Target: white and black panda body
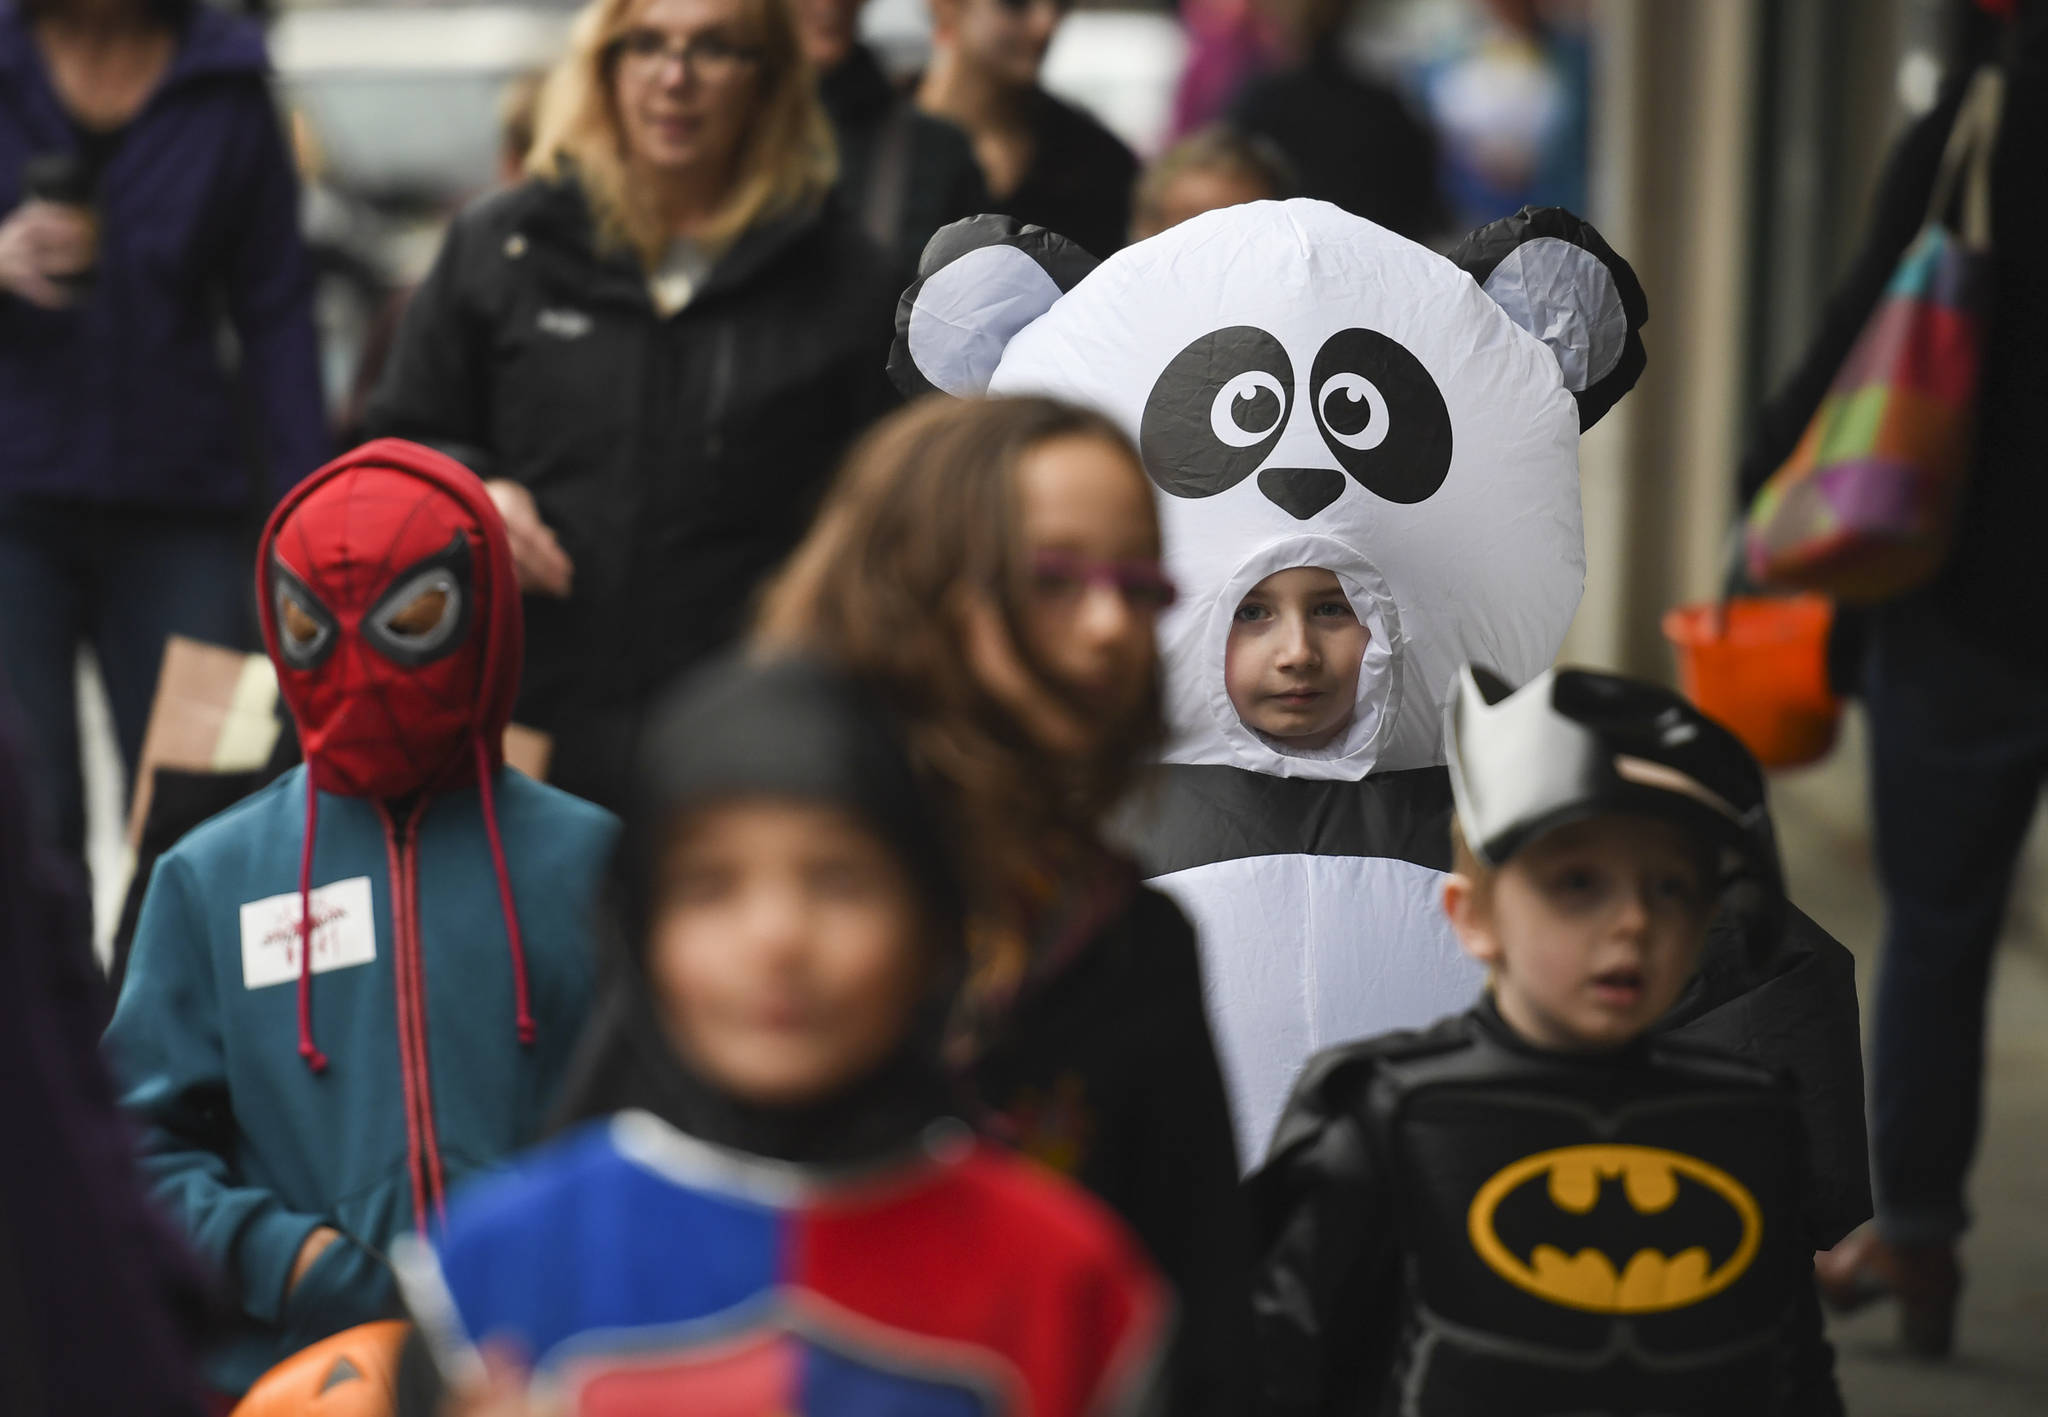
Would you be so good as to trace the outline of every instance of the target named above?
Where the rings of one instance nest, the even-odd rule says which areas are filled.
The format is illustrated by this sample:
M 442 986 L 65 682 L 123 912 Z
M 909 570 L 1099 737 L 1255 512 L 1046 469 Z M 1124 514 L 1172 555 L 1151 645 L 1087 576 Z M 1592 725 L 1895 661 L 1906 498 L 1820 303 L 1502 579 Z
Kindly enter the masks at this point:
M 1643 299 L 1630 271 L 1586 226 L 1561 211 L 1527 212 L 1474 235 L 1457 263 L 1324 203 L 1255 203 L 1198 217 L 1094 266 L 1048 233 L 982 218 L 941 232 L 899 314 L 898 380 L 952 392 L 1045 393 L 1102 410 L 1130 433 L 1159 495 L 1168 566 L 1182 597 L 1160 626 L 1170 733 L 1159 790 L 1139 811 L 1141 856 L 1196 924 L 1219 1047 L 1246 1163 L 1256 1163 L 1299 1067 L 1316 1049 L 1392 1028 L 1419 1026 L 1471 1003 L 1481 980 L 1446 926 L 1438 899 L 1449 852 L 1450 791 L 1441 753 L 1441 704 L 1460 664 L 1477 660 L 1519 684 L 1550 665 L 1577 608 L 1584 566 L 1576 463 L 1580 428 L 1622 394 L 1640 370 Z M 1324 750 L 1294 753 L 1241 723 L 1224 687 L 1223 653 L 1236 606 L 1265 575 L 1304 564 L 1334 571 L 1370 636 L 1350 729 Z
M 1230 1086 L 1241 1157 L 1256 1165 L 1303 1061 L 1327 1046 L 1437 1019 L 1471 1004 L 1483 981 L 1446 926 L 1440 902 L 1449 849 L 1450 787 L 1443 768 L 1418 768 L 1341 782 L 1277 779 L 1226 765 L 1169 764 L 1142 817 L 1136 846 L 1154 885 L 1172 896 L 1194 923 L 1200 942 L 1219 1056 Z

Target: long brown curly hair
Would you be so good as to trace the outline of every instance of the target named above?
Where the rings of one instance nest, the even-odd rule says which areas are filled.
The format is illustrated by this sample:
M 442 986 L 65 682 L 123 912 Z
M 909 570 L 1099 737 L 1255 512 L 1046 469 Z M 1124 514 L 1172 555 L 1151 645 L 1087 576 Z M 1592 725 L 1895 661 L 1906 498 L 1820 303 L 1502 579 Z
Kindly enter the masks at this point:
M 934 394 L 879 423 L 853 450 L 808 536 L 766 591 L 756 623 L 755 642 L 765 648 L 800 648 L 831 657 L 873 684 L 903 722 L 914 755 L 959 830 L 977 912 L 1009 913 L 1043 871 L 1080 853 L 1099 854 L 1102 818 L 1126 795 L 1163 736 L 1157 666 L 1128 722 L 1109 726 L 1095 750 L 1079 761 L 1051 753 L 979 682 L 970 664 L 961 607 L 977 595 L 998 610 L 1019 658 L 1049 696 L 1065 697 L 1032 658 L 1020 610 L 1031 584 L 1020 534 L 1018 467 L 1032 448 L 1070 436 L 1099 439 L 1123 452 L 1134 478 L 1145 477 L 1135 451 L 1121 429 L 1099 414 L 1044 398 L 956 399 Z

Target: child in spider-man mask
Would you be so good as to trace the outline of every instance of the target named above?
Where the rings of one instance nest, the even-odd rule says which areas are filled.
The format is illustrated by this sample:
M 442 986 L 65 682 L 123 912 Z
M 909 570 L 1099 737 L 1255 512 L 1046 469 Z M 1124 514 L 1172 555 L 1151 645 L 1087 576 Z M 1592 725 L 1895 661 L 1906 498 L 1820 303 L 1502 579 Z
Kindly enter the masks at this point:
M 144 1126 L 145 1165 L 158 1197 L 228 1280 L 242 1309 L 241 1329 L 211 1358 L 211 1381 L 236 1394 L 275 1362 L 323 1335 L 397 1311 L 384 1249 L 395 1235 L 429 1224 L 459 1181 L 533 1138 L 575 1042 L 592 986 L 587 920 L 617 832 L 609 815 L 505 767 L 500 744 L 519 680 L 523 621 L 505 530 L 479 480 L 454 462 L 416 444 L 387 439 L 362 447 L 308 477 L 274 512 L 259 548 L 257 579 L 266 644 L 304 747 L 306 764 L 188 835 L 155 866 L 107 1047 L 124 1084 L 124 1103 Z

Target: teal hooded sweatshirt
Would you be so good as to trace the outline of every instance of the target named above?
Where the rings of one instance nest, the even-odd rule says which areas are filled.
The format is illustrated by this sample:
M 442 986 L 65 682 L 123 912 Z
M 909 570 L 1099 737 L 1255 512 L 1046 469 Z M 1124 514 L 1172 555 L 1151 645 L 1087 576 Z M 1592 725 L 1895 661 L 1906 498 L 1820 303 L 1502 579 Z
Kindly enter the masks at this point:
M 307 901 L 300 897 L 310 786 L 304 765 L 195 830 L 159 859 L 144 900 L 128 974 L 104 1043 L 127 1109 L 142 1127 L 143 1168 L 157 1199 L 219 1272 L 242 1312 L 236 1329 L 208 1359 L 211 1384 L 234 1394 L 298 1349 L 338 1330 L 400 1312 L 386 1253 L 391 1240 L 435 1221 L 445 1194 L 537 1138 L 584 1022 L 593 988 L 593 916 L 618 829 L 608 812 L 493 763 L 486 797 L 475 778 L 421 793 L 403 806 L 318 789 Z M 479 730 L 500 734 L 518 664 L 515 594 L 502 532 L 473 476 L 424 449 L 386 439 L 318 472 L 280 508 L 263 545 L 266 558 L 280 522 L 310 487 L 372 454 L 458 498 L 481 526 L 473 592 L 490 624 Z M 287 1295 L 287 1279 L 304 1240 L 320 1225 L 340 1232 Z M 315 949 L 304 981 L 297 942 L 310 905 Z M 509 887 L 521 948 L 514 952 L 500 888 Z M 487 817 L 494 817 L 503 865 L 497 868 Z M 266 634 L 278 659 L 274 615 L 266 614 Z

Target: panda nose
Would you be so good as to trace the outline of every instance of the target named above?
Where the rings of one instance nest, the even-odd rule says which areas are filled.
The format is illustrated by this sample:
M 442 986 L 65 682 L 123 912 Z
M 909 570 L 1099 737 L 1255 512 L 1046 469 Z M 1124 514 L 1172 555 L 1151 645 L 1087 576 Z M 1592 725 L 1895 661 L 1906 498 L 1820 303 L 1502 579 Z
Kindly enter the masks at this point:
M 1268 499 L 1297 519 L 1308 519 L 1327 507 L 1341 495 L 1344 487 L 1344 474 L 1333 468 L 1297 468 L 1280 467 L 1266 469 L 1259 474 L 1258 485 Z

